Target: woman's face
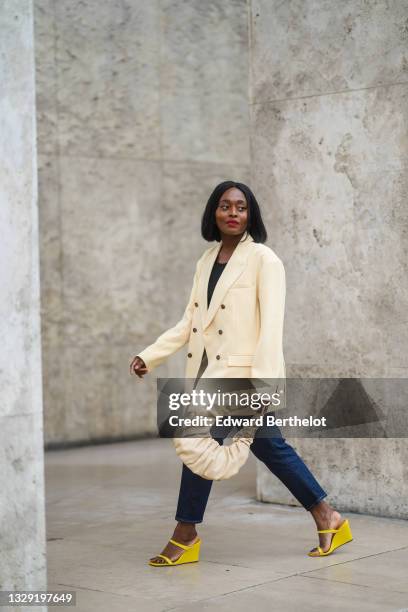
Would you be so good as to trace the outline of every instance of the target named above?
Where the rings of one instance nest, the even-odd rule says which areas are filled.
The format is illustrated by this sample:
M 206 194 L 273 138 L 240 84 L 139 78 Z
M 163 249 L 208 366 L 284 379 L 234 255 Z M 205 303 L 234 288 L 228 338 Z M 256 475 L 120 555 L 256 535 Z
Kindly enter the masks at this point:
M 230 235 L 238 235 L 243 234 L 247 227 L 248 219 L 248 205 L 244 194 L 238 189 L 234 187 L 224 192 L 219 201 L 218 207 L 215 212 L 215 217 L 217 226 L 221 234 Z

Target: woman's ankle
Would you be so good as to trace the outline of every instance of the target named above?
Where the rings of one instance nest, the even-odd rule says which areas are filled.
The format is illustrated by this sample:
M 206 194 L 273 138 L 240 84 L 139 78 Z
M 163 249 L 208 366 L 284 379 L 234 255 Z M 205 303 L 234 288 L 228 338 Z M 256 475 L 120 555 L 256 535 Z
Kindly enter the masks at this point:
M 187 541 L 193 539 L 197 534 L 196 528 L 194 523 L 188 523 L 178 522 L 178 523 L 174 531 L 174 536 Z
M 334 518 L 340 518 L 341 516 L 339 512 L 329 504 L 325 501 L 321 501 L 311 508 L 311 513 L 317 525 L 320 526 L 328 521 L 330 521 Z

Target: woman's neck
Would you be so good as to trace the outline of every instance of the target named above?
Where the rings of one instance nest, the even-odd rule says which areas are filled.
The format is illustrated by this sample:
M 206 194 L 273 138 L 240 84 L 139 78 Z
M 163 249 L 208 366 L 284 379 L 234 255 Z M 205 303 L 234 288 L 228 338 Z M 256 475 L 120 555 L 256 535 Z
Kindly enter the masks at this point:
M 234 236 L 223 234 L 221 236 L 221 246 L 218 252 L 217 261 L 219 263 L 226 263 L 230 258 L 239 242 L 241 241 L 243 234 Z

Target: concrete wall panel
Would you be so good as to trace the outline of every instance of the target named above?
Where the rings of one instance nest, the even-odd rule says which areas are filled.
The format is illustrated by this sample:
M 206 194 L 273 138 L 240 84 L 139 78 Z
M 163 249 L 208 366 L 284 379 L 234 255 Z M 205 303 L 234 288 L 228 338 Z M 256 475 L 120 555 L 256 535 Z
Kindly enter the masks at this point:
M 217 183 L 228 178 L 248 180 L 249 160 L 248 65 L 247 3 L 243 0 L 206 4 L 180 1 L 147 3 L 116 1 L 103 5 L 93 0 L 50 3 L 40 0 L 36 4 L 37 79 L 39 86 L 39 145 L 42 155 L 40 169 L 41 254 L 46 442 L 50 445 L 143 435 L 155 432 L 156 376 L 184 374 L 184 350 L 143 380 L 130 376 L 128 368 L 133 356 L 181 318 L 188 299 L 196 260 L 209 244 L 200 238 L 200 219 L 209 194 Z
M 372 2 L 361 0 L 345 0 L 339 3 L 332 0 L 291 0 L 284 2 L 277 0 L 251 0 L 251 36 L 254 61 L 251 67 L 252 94 L 250 100 L 256 102 L 297 97 L 386 85 L 407 81 L 408 71 L 407 45 L 408 41 L 407 22 L 407 5 L 405 1 L 376 0 Z
M 407 120 L 408 70 L 407 5 L 403 2 L 332 2 L 327 0 L 278 2 L 250 1 L 251 77 L 251 178 L 261 202 L 267 203 L 267 219 L 271 227 L 270 242 L 285 263 L 287 278 L 285 349 L 288 376 L 315 377 L 407 377 L 407 312 L 408 300 L 405 277 L 408 247 L 406 227 L 408 124 Z M 297 449 L 329 494 L 329 499 L 341 509 L 407 518 L 408 514 L 406 466 L 407 445 L 405 439 L 294 440 Z M 282 484 L 259 464 L 258 499 L 282 503 L 297 503 Z

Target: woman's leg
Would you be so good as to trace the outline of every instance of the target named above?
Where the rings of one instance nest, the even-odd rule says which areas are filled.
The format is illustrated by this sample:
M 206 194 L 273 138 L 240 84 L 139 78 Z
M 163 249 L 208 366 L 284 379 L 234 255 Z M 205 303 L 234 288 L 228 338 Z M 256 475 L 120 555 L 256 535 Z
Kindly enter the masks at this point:
M 179 522 L 195 524 L 202 523 L 204 514 L 210 493 L 213 481 L 204 478 L 194 473 L 183 463 L 179 495 L 176 513 L 175 520 Z
M 175 518 L 177 524 L 171 538 L 185 545 L 191 545 L 198 538 L 195 526 L 198 523 L 202 523 L 213 481 L 204 478 L 194 473 L 183 463 L 179 495 Z M 184 552 L 183 549 L 170 542 L 168 543 L 161 553 L 174 561 Z M 155 557 L 151 559 L 160 563 L 166 563 L 161 557 Z M 223 439 L 219 438 L 215 438 L 221 446 L 223 443 Z
M 250 448 L 256 457 L 264 463 L 273 474 L 277 476 L 304 508 L 312 514 L 318 529 L 329 529 L 338 528 L 342 522 L 342 516 L 323 500 L 327 495 L 302 459 L 283 437 L 278 427 L 267 427 L 268 437 L 261 427 L 257 432 Z M 320 544 L 324 551 L 329 548 L 332 536 L 331 534 L 319 534 Z
M 293 448 L 286 441 L 281 435 L 279 437 L 257 437 L 258 431 L 250 448 L 256 457 L 264 463 L 273 474 L 277 476 L 306 510 L 311 510 L 312 507 L 323 499 L 327 495 L 303 461 Z M 275 436 L 277 432 L 273 432 Z
M 188 545 L 192 544 L 198 538 L 195 525 L 202 522 L 213 481 L 205 479 L 194 473 L 183 463 L 179 495 L 175 519 L 177 523 L 172 536 L 173 539 L 183 544 Z M 174 561 L 180 557 L 184 550 L 169 541 L 161 553 Z M 165 563 L 165 560 L 160 557 L 151 558 L 154 562 Z

